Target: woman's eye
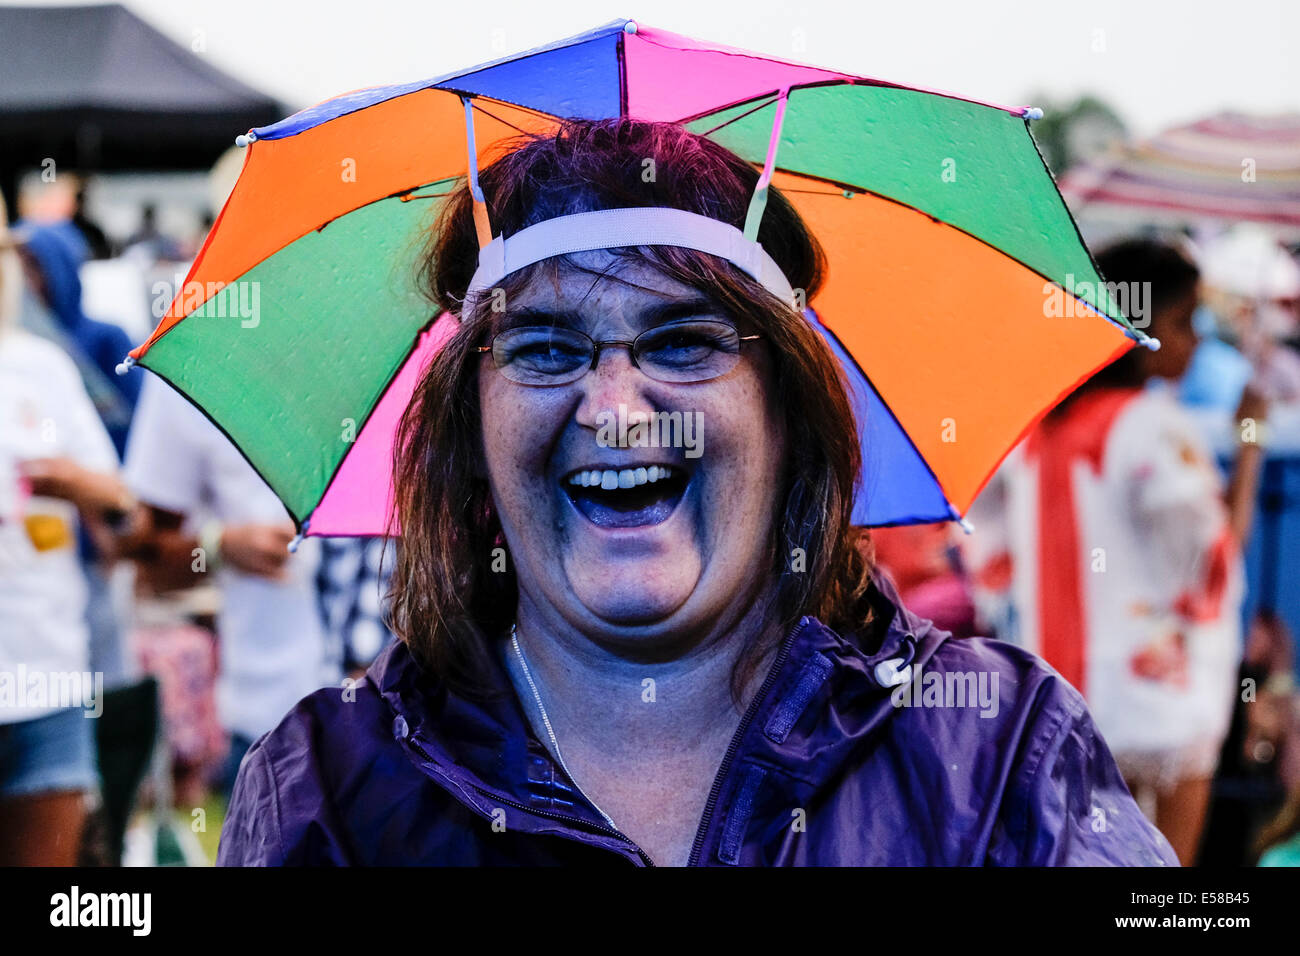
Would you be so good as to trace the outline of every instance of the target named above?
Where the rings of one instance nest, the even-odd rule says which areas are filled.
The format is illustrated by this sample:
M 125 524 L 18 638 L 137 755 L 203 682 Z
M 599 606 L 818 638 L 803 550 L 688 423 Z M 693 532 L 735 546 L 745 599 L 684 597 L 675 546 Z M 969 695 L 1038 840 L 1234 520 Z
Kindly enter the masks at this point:
M 667 335 L 659 341 L 659 347 L 672 348 L 688 348 L 713 346 L 714 342 L 710 336 L 696 332 L 675 332 Z
M 555 365 L 570 364 L 575 361 L 580 361 L 584 358 L 580 350 L 570 344 L 547 339 L 512 344 L 507 354 L 509 361 L 531 365 Z
M 718 352 L 728 350 L 723 334 L 714 329 L 668 329 L 643 344 L 643 353 L 653 361 L 679 364 L 706 360 Z
M 548 343 L 528 343 L 513 346 L 509 354 L 512 359 L 527 358 L 550 355 L 554 350 Z

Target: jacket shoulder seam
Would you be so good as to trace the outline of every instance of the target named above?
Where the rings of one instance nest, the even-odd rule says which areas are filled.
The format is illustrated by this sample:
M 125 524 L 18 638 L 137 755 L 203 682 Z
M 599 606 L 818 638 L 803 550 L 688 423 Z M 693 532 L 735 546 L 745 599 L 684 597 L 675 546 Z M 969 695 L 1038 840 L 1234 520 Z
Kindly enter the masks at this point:
M 1043 697 L 1057 696 L 1060 705 L 1049 726 L 1035 734 L 1017 775 L 1016 798 L 1018 804 L 1016 816 L 1016 831 L 1021 834 L 1028 833 L 1032 803 L 1029 792 L 1050 754 L 1052 759 L 1048 769 L 1055 766 L 1064 739 L 1074 729 L 1085 710 L 1071 693 L 1072 689 L 1057 674 L 1051 674 L 1040 686 L 1040 704 L 1047 705 Z M 1018 845 L 1017 849 L 1022 856 L 1024 847 Z
M 275 832 L 275 836 L 281 859 L 287 861 L 288 857 L 283 838 L 283 829 L 281 825 L 281 813 L 279 787 L 274 768 L 273 762 L 267 757 L 266 762 L 267 774 L 271 784 L 272 806 L 272 825 Z
M 272 734 L 268 733 L 258 740 L 249 754 L 250 770 L 252 770 L 251 762 L 255 761 L 263 768 L 269 785 L 270 807 L 270 826 L 273 830 L 280 861 L 284 863 L 288 859 L 284 843 L 281 822 L 281 812 L 279 786 L 274 767 L 274 762 L 267 750 L 267 745 Z

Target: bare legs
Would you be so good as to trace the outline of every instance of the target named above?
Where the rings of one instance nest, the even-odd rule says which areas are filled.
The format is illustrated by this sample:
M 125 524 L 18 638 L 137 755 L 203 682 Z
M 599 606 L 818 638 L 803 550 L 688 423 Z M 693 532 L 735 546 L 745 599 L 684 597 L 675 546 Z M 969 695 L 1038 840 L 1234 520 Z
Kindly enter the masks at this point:
M 86 816 L 84 794 L 80 791 L 56 791 L 0 800 L 0 867 L 15 866 L 73 866 L 77 863 L 79 847 Z
M 1211 776 L 1183 778 L 1172 787 L 1155 793 L 1153 822 L 1170 843 L 1183 866 L 1192 866 L 1195 862 L 1206 820 L 1211 791 Z M 1129 788 L 1136 798 L 1140 796 L 1143 784 L 1130 779 Z M 1138 800 L 1145 810 L 1149 809 L 1151 800 Z

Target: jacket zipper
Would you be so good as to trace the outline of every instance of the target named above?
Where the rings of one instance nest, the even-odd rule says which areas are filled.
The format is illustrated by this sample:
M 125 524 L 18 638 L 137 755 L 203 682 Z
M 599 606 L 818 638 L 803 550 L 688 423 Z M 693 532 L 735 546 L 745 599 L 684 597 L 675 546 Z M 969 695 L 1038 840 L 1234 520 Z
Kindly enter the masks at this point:
M 655 867 L 654 861 L 626 835 L 615 829 L 567 815 L 539 809 L 508 799 L 468 781 L 469 786 L 494 801 L 506 804 L 530 814 L 565 822 L 581 827 L 597 831 L 616 837 L 633 848 L 648 867 Z M 412 738 L 406 740 L 429 764 L 436 764 L 432 757 Z
M 686 866 L 699 866 L 699 858 L 721 788 L 742 740 L 759 707 L 781 671 L 797 637 L 807 625 L 806 617 L 792 630 L 783 643 L 767 677 L 752 700 L 734 734 L 713 783 L 688 861 Z

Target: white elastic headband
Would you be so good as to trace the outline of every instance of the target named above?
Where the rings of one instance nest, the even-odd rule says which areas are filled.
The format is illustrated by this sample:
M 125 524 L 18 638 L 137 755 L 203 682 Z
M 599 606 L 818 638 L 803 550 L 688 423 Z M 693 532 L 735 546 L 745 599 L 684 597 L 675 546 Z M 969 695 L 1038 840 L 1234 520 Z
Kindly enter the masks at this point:
M 782 301 L 794 305 L 794 293 L 787 276 L 759 243 L 746 238 L 741 230 L 725 222 L 677 208 L 657 207 L 633 207 L 593 211 L 563 216 L 532 225 L 507 238 L 498 235 L 480 250 L 478 267 L 469 284 L 467 298 L 497 285 L 505 276 L 550 257 L 577 252 L 648 245 L 672 245 L 712 254 L 734 263 Z
M 775 116 L 763 170 L 750 201 L 743 231 L 727 223 L 680 209 L 663 207 L 635 207 L 593 211 L 558 217 L 526 228 L 507 238 L 500 235 L 493 238 L 485 199 L 478 181 L 478 163 L 471 95 L 461 94 L 465 115 L 468 153 L 468 180 L 473 202 L 473 215 L 480 249 L 478 266 L 470 282 L 466 299 L 497 285 L 505 276 L 532 264 L 557 255 L 603 249 L 652 245 L 672 245 L 712 254 L 734 263 L 784 303 L 797 307 L 792 286 L 780 268 L 756 240 L 773 172 L 789 90 L 788 86 L 777 90 Z

